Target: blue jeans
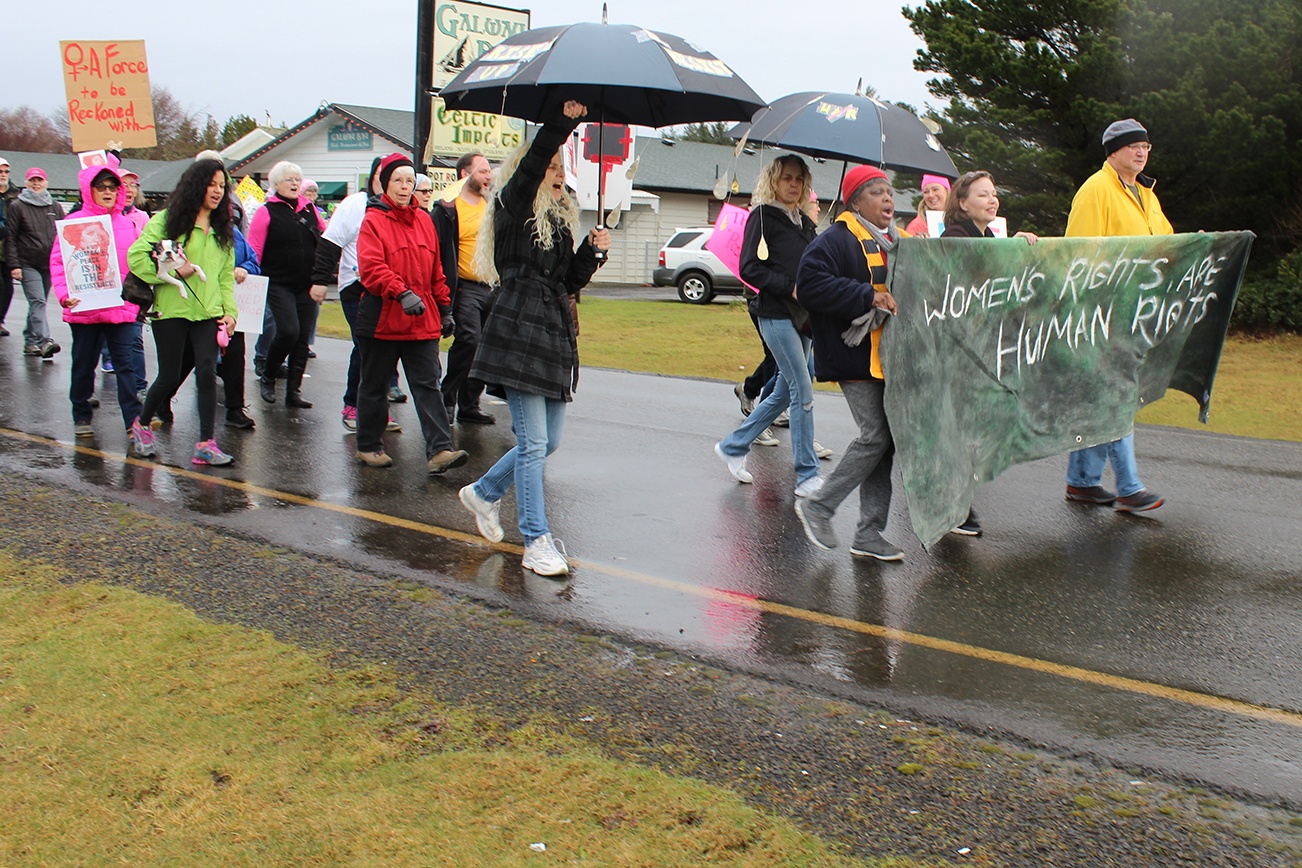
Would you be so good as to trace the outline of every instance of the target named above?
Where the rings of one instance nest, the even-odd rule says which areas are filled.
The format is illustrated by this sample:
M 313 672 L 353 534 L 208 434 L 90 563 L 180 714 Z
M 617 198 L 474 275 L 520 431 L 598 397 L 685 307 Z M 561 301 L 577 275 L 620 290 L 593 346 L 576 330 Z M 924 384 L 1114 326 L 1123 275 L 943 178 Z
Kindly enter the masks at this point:
M 500 500 L 514 483 L 516 487 L 519 531 L 527 544 L 549 532 L 545 512 L 543 478 L 545 458 L 560 446 L 567 402 L 506 388 L 506 395 L 512 418 L 513 429 L 518 444 L 502 456 L 474 486 L 475 493 L 489 502 Z
M 125 324 L 132 327 L 134 333 L 132 355 L 137 395 L 143 395 L 148 387 L 145 364 L 145 356 L 143 346 L 142 323 L 138 321 Z M 112 361 L 107 339 L 103 339 L 101 343 L 101 368 L 108 367 L 103 363 Z
M 74 422 L 89 422 L 94 414 L 89 402 L 93 392 L 101 344 L 105 344 L 112 360 L 117 387 L 118 401 L 126 429 L 141 415 L 141 403 L 137 395 L 137 380 L 134 370 L 134 346 L 139 337 L 139 324 L 134 322 L 117 324 L 104 323 L 70 324 L 72 335 L 72 364 L 70 397 Z
M 23 335 L 25 345 L 30 346 L 42 343 L 51 337 L 46 311 L 48 297 L 51 286 L 51 274 L 47 271 L 42 271 L 23 265 L 21 269 L 22 277 L 21 283 L 28 305 L 28 315 Z
M 741 426 L 720 442 L 720 449 L 725 455 L 740 456 L 747 454 L 755 438 L 779 416 L 785 408 L 789 410 L 793 463 L 798 484 L 819 475 L 819 461 L 814 450 L 813 385 L 811 374 L 811 340 L 798 332 L 790 320 L 759 318 L 759 327 L 765 342 L 772 352 L 778 366 L 777 380 L 772 391 L 754 409 Z
M 1074 487 L 1088 487 L 1100 485 L 1105 467 L 1110 458 L 1116 481 L 1118 496 L 1129 496 L 1145 489 L 1139 477 L 1132 434 L 1121 439 L 1070 453 L 1067 472 L 1067 484 Z
M 271 305 L 267 303 L 264 309 L 263 329 L 255 344 L 255 360 L 265 362 L 271 344 L 275 336 L 275 320 Z

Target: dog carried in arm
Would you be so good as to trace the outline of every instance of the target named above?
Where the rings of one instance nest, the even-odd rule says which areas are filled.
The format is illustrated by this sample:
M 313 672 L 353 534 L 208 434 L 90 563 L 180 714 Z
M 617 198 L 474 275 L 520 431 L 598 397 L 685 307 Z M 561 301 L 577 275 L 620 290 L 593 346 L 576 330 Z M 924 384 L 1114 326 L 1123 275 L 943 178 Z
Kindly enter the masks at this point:
M 202 281 L 207 282 L 207 278 L 202 268 L 195 264 L 188 262 L 181 244 L 171 240 L 164 239 L 156 242 L 152 246 L 151 255 L 157 265 L 157 274 L 159 278 L 177 287 L 183 298 L 188 298 L 187 286 L 184 281 L 177 278 L 173 273 L 189 263 L 194 271 Z

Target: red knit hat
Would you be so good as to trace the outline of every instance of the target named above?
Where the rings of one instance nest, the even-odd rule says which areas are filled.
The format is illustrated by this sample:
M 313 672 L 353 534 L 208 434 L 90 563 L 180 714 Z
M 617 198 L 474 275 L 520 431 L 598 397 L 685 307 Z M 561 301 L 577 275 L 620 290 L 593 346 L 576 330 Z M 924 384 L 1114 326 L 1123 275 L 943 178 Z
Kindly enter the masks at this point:
M 842 181 L 841 190 L 841 201 L 847 207 L 861 186 L 875 179 L 889 180 L 887 174 L 881 169 L 873 166 L 859 165 L 849 170 Z
M 382 191 L 387 190 L 388 183 L 394 171 L 401 167 L 409 167 L 415 169 L 412 160 L 402 153 L 395 152 L 385 157 L 380 163 L 378 175 Z

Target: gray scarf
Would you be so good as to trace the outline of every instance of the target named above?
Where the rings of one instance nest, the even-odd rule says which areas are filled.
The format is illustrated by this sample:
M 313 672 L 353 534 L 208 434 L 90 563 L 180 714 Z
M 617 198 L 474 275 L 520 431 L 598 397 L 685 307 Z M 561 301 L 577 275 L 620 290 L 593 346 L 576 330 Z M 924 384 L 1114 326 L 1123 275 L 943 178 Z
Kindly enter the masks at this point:
M 866 220 L 855 211 L 854 215 L 860 224 L 868 231 L 875 241 L 886 253 L 892 252 L 898 241 L 898 238 L 892 238 L 886 234 L 883 230 Z
M 848 347 L 858 347 L 867 335 L 882 325 L 890 315 L 887 311 L 874 307 L 867 313 L 853 320 L 850 327 L 841 334 L 842 340 Z M 882 250 L 889 253 L 895 248 L 898 239 L 891 239 L 878 227 L 863 219 L 859 214 L 855 213 L 856 219 L 869 233 Z
M 18 199 L 34 206 L 50 206 L 53 202 L 52 197 L 47 188 L 38 194 L 26 188 L 19 194 Z

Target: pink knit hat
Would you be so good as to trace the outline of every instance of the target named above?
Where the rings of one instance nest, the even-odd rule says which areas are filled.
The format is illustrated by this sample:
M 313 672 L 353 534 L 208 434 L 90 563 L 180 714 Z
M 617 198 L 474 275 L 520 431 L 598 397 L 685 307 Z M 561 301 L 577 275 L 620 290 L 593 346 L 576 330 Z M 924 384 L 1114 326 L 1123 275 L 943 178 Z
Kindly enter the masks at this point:
M 930 184 L 940 184 L 947 190 L 951 190 L 951 183 L 949 179 L 943 176 L 928 174 L 922 175 L 921 188 L 925 188 Z

